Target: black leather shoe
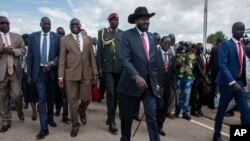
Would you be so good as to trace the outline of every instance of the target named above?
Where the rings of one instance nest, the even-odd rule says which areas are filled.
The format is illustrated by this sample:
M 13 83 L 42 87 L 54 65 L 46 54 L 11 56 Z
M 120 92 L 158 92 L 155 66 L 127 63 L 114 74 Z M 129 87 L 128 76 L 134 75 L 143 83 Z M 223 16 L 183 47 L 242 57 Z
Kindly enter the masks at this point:
M 191 115 L 196 117 L 200 117 L 200 116 L 197 111 L 193 111 L 195 112 L 191 112 Z
M 140 120 L 139 116 L 134 116 L 133 119 L 137 121 L 141 121 Z
M 2 132 L 2 133 L 7 131 L 11 126 L 10 124 L 8 125 L 4 125 L 0 128 L 0 132 Z
M 62 119 L 62 123 L 63 122 L 67 124 L 69 124 L 70 119 L 67 117 L 63 117 Z
M 37 113 L 35 112 L 34 111 L 32 115 L 32 119 L 34 122 L 37 118 Z
M 51 127 L 56 127 L 58 125 L 53 121 L 52 121 L 48 123 Z
M 75 137 L 79 134 L 78 133 L 80 126 L 80 124 L 79 123 L 75 125 L 72 127 L 71 134 L 70 132 L 71 137 Z
M 41 131 L 36 135 L 37 139 L 42 139 L 50 133 L 47 131 Z
M 118 130 L 115 125 L 116 124 L 112 123 L 109 125 L 109 128 L 110 132 L 114 134 L 114 133 L 118 132 Z
M 56 110 L 55 115 L 56 117 L 60 116 L 60 110 Z
M 222 138 L 220 137 L 218 137 L 214 135 L 213 137 L 213 141 L 222 141 Z
M 208 108 L 214 110 L 215 108 L 215 106 L 213 105 L 208 105 Z
M 166 133 L 161 129 L 163 128 L 159 128 L 158 132 L 159 132 L 160 135 L 165 136 L 166 136 Z
M 234 112 L 233 111 L 229 111 L 225 113 L 225 117 L 227 117 L 234 116 Z
M 18 117 L 20 120 L 24 120 L 24 116 L 23 112 L 19 112 L 21 113 L 18 113 Z
M 202 110 L 198 110 L 198 114 L 201 116 L 203 116 L 203 114 Z
M 191 120 L 191 116 L 187 115 L 189 116 L 183 116 L 183 118 L 187 120 Z

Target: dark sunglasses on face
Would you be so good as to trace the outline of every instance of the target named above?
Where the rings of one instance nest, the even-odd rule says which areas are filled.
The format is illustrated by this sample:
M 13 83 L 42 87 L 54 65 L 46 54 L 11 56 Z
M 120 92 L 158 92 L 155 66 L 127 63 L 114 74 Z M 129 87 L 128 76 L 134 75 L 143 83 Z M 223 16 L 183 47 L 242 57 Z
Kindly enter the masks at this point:
M 9 25 L 9 22 L 0 22 L 1 25 Z
M 77 23 L 73 23 L 69 25 L 73 26 L 79 26 L 79 24 Z
M 65 35 L 65 33 L 59 33 L 57 34 L 64 35 Z

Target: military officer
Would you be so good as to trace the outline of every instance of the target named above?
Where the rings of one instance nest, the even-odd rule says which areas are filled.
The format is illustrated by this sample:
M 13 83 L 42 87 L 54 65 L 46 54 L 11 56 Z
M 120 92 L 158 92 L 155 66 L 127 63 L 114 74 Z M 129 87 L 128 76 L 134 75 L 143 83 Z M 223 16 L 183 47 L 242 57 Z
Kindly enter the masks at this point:
M 121 35 L 123 31 L 118 28 L 119 22 L 119 18 L 117 13 L 112 13 L 108 16 L 107 20 L 109 21 L 110 26 L 107 28 L 103 28 L 98 31 L 98 38 L 97 59 L 97 63 L 99 71 L 100 76 L 104 76 L 104 77 L 106 88 L 107 111 L 107 113 L 108 117 L 106 121 L 106 125 L 109 125 L 109 129 L 112 134 L 117 133 L 118 131 L 115 124 L 115 112 L 117 107 L 118 101 L 118 95 L 116 91 L 121 72 L 121 65 L 119 59 L 119 44 L 121 36 Z

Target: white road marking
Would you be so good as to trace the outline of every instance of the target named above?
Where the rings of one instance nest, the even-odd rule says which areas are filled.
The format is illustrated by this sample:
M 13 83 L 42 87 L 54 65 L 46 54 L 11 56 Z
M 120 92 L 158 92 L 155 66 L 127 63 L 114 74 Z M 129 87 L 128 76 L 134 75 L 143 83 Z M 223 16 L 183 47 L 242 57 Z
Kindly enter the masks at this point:
M 214 131 L 214 128 L 200 122 L 196 121 L 192 119 L 191 122 L 195 123 L 196 124 L 206 128 L 210 130 Z M 226 132 L 221 131 L 221 134 L 227 137 L 229 137 L 229 134 L 225 133 Z

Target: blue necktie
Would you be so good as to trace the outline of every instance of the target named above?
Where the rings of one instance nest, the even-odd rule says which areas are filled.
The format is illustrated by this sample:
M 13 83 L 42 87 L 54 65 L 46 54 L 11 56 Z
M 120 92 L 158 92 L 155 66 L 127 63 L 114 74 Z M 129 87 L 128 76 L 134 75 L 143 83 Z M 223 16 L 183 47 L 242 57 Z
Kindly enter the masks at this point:
M 46 35 L 48 34 L 44 33 L 43 36 L 44 36 L 42 46 L 41 60 L 42 65 L 43 64 L 46 64 L 47 62 L 47 39 Z

